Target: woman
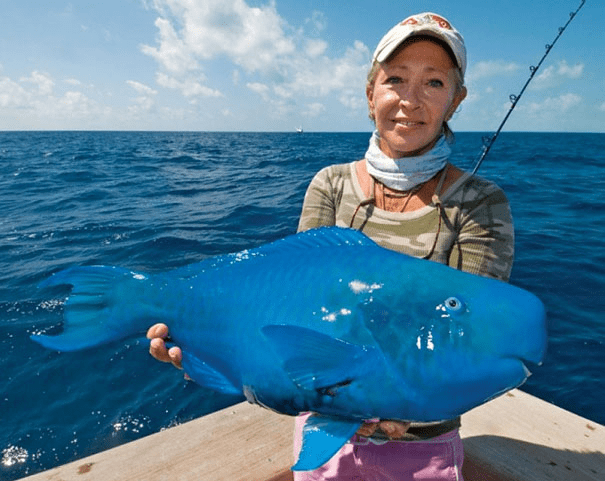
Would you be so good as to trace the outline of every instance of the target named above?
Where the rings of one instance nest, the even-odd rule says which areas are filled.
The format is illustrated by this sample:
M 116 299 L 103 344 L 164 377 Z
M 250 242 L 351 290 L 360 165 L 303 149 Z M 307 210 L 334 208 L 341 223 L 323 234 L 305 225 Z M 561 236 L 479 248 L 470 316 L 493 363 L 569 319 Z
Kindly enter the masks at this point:
M 326 167 L 314 177 L 306 193 L 298 231 L 328 225 L 348 226 L 361 230 L 384 247 L 445 264 L 476 274 L 508 280 L 513 258 L 513 227 L 507 200 L 498 186 L 479 178 L 472 177 L 448 163 L 452 133 L 447 123 L 465 97 L 464 76 L 466 68 L 466 53 L 463 38 L 446 19 L 431 12 L 409 17 L 389 31 L 380 42 L 374 54 L 366 88 L 370 117 L 377 126 L 364 159 L 351 163 Z M 458 432 L 460 419 L 437 423 L 406 423 L 384 420 L 364 424 L 353 439 L 325 465 L 315 471 L 295 473 L 295 480 L 448 480 L 461 480 L 462 445 Z M 157 325 L 150 328 L 151 353 L 157 358 L 180 366 L 180 350 L 176 347 L 167 352 L 163 340 L 169 333 L 165 325 Z M 299 449 L 304 415 L 297 419 L 295 446 Z

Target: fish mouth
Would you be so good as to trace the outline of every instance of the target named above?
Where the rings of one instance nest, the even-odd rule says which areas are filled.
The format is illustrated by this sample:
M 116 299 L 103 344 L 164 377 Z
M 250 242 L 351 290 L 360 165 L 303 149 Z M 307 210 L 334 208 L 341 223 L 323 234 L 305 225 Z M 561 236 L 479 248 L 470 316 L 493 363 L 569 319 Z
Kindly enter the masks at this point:
M 521 372 L 525 379 L 531 376 L 534 370 L 542 364 L 542 359 L 536 361 L 532 359 L 528 359 L 524 357 L 514 356 L 505 356 L 500 359 L 508 363 L 512 363 L 519 367 Z
M 529 368 L 527 364 L 524 360 L 520 359 L 518 359 L 519 362 L 524 372 L 526 378 L 532 375 L 532 371 Z
M 525 369 L 531 370 L 542 365 L 547 349 L 548 338 L 545 335 L 542 339 L 538 339 L 530 346 L 524 346 L 526 347 L 520 354 L 519 351 L 511 353 L 504 353 L 500 356 L 504 359 L 515 360 L 524 365 Z

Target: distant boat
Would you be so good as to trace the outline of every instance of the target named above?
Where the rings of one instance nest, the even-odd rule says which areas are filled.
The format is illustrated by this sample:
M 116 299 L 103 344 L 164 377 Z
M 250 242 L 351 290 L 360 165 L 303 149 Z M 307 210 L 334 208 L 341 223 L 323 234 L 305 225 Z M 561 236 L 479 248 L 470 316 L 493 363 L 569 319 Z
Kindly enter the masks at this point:
M 302 134 L 304 132 L 302 127 L 298 127 L 297 129 L 296 127 L 296 132 L 300 134 Z

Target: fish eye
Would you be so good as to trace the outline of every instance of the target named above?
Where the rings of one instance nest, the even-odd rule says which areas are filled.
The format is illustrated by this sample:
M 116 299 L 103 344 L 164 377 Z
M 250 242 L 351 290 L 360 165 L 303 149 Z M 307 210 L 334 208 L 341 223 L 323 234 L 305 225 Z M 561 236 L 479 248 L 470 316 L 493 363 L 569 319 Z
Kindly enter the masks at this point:
M 445 306 L 446 310 L 452 313 L 456 313 L 461 311 L 464 307 L 464 305 L 462 301 L 455 297 L 449 297 L 445 302 Z

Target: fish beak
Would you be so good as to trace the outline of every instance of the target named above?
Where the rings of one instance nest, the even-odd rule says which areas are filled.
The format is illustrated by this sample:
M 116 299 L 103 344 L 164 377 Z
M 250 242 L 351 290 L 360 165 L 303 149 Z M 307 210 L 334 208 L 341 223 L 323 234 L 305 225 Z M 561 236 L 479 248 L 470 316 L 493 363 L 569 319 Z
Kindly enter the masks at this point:
M 510 314 L 518 331 L 510 334 L 511 338 L 507 348 L 513 352 L 509 353 L 525 365 L 536 366 L 541 365 L 545 355 L 547 346 L 547 326 L 546 311 L 543 303 L 534 295 L 526 291 L 514 288 L 517 290 L 518 298 L 515 304 L 514 311 Z

